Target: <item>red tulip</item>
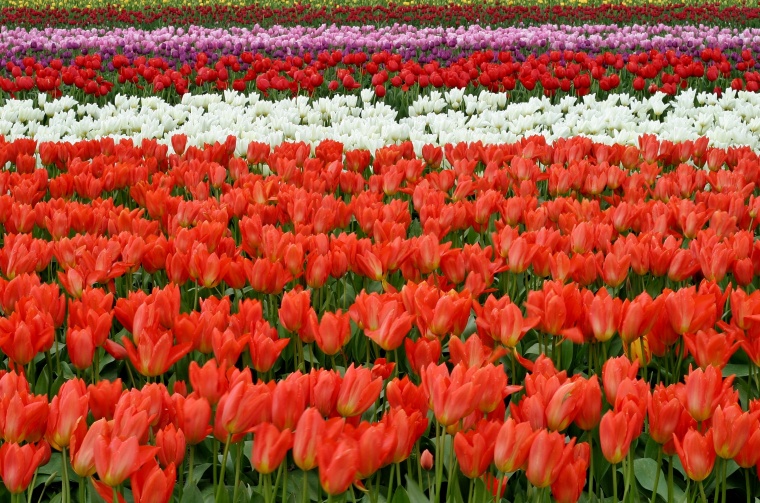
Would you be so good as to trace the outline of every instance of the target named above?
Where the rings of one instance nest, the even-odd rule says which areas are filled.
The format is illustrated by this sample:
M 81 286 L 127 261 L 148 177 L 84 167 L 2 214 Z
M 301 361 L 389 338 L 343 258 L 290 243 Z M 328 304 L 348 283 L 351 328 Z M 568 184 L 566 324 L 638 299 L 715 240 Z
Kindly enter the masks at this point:
M 269 474 L 276 470 L 282 462 L 293 444 L 292 432 L 288 429 L 281 431 L 271 423 L 263 423 L 255 427 L 253 451 L 251 461 L 255 470 L 262 474 Z
M 15 443 L 7 442 L 0 446 L 0 478 L 8 491 L 12 494 L 20 494 L 26 491 L 37 469 L 50 459 L 50 448 L 46 442 L 42 442 L 36 445 L 32 444 L 19 445 Z
M 533 440 L 528 457 L 528 463 L 526 471 L 526 475 L 531 484 L 538 488 L 548 487 L 555 482 L 573 454 L 575 442 L 574 438 L 566 446 L 564 436 L 557 432 L 550 432 L 542 429 Z
M 494 461 L 498 470 L 505 473 L 510 473 L 522 468 L 527 460 L 533 441 L 538 433 L 531 428 L 530 424 L 526 422 L 520 423 L 516 423 L 514 419 L 510 417 L 504 423 L 501 427 L 496 439 L 494 454 Z
M 338 396 L 337 405 L 337 410 L 340 415 L 344 417 L 353 417 L 363 414 L 376 401 L 379 396 L 383 386 L 383 381 L 379 378 L 373 379 L 371 371 L 363 367 L 356 367 L 351 363 L 344 376 Z
M 320 413 L 316 408 L 307 408 L 301 416 L 295 430 L 293 446 L 293 458 L 296 465 L 303 471 L 308 471 L 316 467 L 317 459 L 317 453 L 321 438 L 321 433 L 324 426 L 325 422 Z
M 65 382 L 61 387 L 57 395 L 53 399 L 50 405 L 50 411 L 48 416 L 46 438 L 52 447 L 57 450 L 61 450 L 69 445 L 70 439 L 80 421 L 85 421 L 88 413 L 88 398 L 85 383 L 80 379 L 74 379 Z
M 698 482 L 703 480 L 709 476 L 712 471 L 716 457 L 716 453 L 713 446 L 713 431 L 709 430 L 704 435 L 693 429 L 689 429 L 681 441 L 674 435 L 674 440 L 676 451 L 681 462 L 688 477 L 693 480 Z
M 476 478 L 481 476 L 487 469 L 493 460 L 494 444 L 500 427 L 497 422 L 491 422 L 483 420 L 478 424 L 476 428 L 465 433 L 461 432 L 456 433 L 454 440 L 454 448 L 461 471 L 468 478 Z

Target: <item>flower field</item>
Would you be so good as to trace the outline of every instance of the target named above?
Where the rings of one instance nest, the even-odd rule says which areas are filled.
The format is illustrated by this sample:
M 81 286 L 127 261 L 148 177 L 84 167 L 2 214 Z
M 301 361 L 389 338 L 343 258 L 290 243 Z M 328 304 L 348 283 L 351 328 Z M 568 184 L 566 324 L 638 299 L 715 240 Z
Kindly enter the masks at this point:
M 224 2 L 42 2 L 27 0 L 0 5 L 0 502 L 240 503 L 701 502 L 756 501 L 760 493 L 760 8 L 756 3 L 551 1 L 479 2 Z

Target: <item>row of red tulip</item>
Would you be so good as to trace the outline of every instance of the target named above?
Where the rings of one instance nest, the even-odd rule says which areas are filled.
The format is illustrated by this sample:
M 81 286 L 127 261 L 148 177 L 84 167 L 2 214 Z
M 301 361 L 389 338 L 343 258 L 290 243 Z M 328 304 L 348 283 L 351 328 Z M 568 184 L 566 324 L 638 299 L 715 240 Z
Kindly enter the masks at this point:
M 172 395 L 162 383 L 124 390 L 121 380 L 86 385 L 79 379 L 68 380 L 52 398 L 32 394 L 25 378 L 11 371 L 0 378 L 0 434 L 5 443 L 0 449 L 0 478 L 13 495 L 25 491 L 37 469 L 49 461 L 52 448 L 63 453 L 64 461 L 84 481 L 96 475 L 95 487 L 108 502 L 121 497 L 121 486 L 129 480 L 135 503 L 171 500 L 178 470 L 194 471 L 192 451 L 210 435 L 226 447 L 218 478 L 223 487 L 229 446 L 241 449 L 243 440 L 253 432 L 254 441 L 249 461 L 261 478 L 280 471 L 289 451 L 296 466 L 305 472 L 317 468 L 322 489 L 332 496 L 343 493 L 353 485 L 360 487 L 386 465 L 402 471 L 402 462 L 413 456 L 422 469 L 436 469 L 436 484 L 406 463 L 407 476 L 435 495 L 440 495 L 445 437 L 452 434 L 458 470 L 469 479 L 483 478 L 497 495 L 506 490 L 507 476 L 515 479 L 520 471 L 535 488 L 549 487 L 557 501 L 577 502 L 586 484 L 592 442 L 598 442 L 605 459 L 612 465 L 622 464 L 632 471 L 631 443 L 645 431 L 667 457 L 678 456 L 689 479 L 701 483 L 712 472 L 716 459 L 733 460 L 744 469 L 754 468 L 760 456 L 760 402 L 752 400 L 746 413 L 741 407 L 733 376 L 724 379 L 716 367 L 688 371 L 685 382 L 654 388 L 637 376 L 639 364 L 624 357 L 606 360 L 600 380 L 559 372 L 548 358 L 541 356 L 534 362 L 525 361 L 530 371 L 524 379 L 524 393 L 517 402 L 508 398 L 522 386 L 508 386 L 505 369 L 482 358 L 454 363 L 453 369 L 432 363 L 423 368 L 419 386 L 406 377 L 390 379 L 395 364 L 378 360 L 372 368 L 349 366 L 344 375 L 327 369 L 293 373 L 276 381 L 254 381 L 250 371 L 218 364 L 212 359 L 202 366 L 191 362 L 189 376 L 192 394 L 182 381 L 174 382 Z M 435 457 L 418 443 L 426 432 L 434 441 Z M 448 491 L 452 490 L 456 474 L 449 463 Z M 235 494 L 239 483 L 241 459 L 237 455 Z M 428 410 L 435 419 L 435 427 L 428 432 Z M 67 478 L 62 490 L 69 491 Z
M 698 58 L 653 50 L 647 52 L 628 54 L 606 52 L 595 56 L 583 52 L 551 51 L 536 55 L 514 55 L 510 52 L 477 52 L 450 62 L 403 60 L 400 54 L 359 52 L 344 54 L 341 50 L 274 59 L 258 54 L 244 53 L 239 57 L 232 55 L 221 56 L 212 66 L 205 52 L 199 54 L 194 65 L 177 63 L 158 57 L 137 57 L 131 60 L 118 54 L 105 64 L 100 55 L 79 55 L 67 64 L 58 59 L 43 63 L 30 56 L 17 63 L 8 62 L 5 67 L 8 77 L 0 77 L 0 89 L 11 94 L 36 90 L 58 96 L 79 91 L 87 95 L 104 96 L 115 90 L 120 94 L 173 93 L 174 100 L 186 92 L 232 89 L 242 92 L 257 90 L 266 95 L 273 92 L 295 95 L 304 92 L 319 97 L 338 90 L 375 89 L 376 96 L 383 97 L 391 89 L 419 91 L 426 88 L 484 88 L 494 92 L 519 90 L 530 93 L 540 84 L 539 90 L 547 95 L 572 92 L 580 96 L 593 92 L 617 90 L 675 93 L 690 86 L 710 91 L 717 87 L 760 91 L 760 75 L 755 70 L 756 62 L 750 50 L 743 50 L 737 62 L 718 49 L 704 49 Z
M 511 5 L 469 4 L 448 2 L 434 5 L 418 2 L 357 5 L 347 4 L 327 9 L 324 5 L 290 4 L 267 5 L 255 3 L 247 5 L 225 5 L 221 4 L 170 6 L 140 2 L 139 9 L 101 2 L 102 7 L 54 8 L 0 7 L 0 21 L 7 26 L 60 27 L 104 26 L 125 26 L 156 27 L 199 25 L 203 26 L 304 25 L 317 26 L 334 24 L 363 26 L 402 23 L 418 26 L 515 25 L 521 23 L 539 24 L 552 23 L 564 24 L 603 23 L 626 25 L 633 23 L 700 24 L 706 21 L 733 26 L 755 26 L 760 12 L 757 7 L 743 3 L 733 4 L 707 3 L 647 3 L 626 5 L 622 3 L 594 5 L 575 3 L 563 5 L 553 4 L 548 8 L 539 4 Z
M 705 139 L 676 145 L 645 135 L 637 147 L 599 145 L 581 137 L 549 144 L 541 137 L 510 145 L 425 146 L 419 158 L 410 142 L 369 151 L 344 152 L 341 143 L 299 144 L 249 144 L 245 160 L 235 156 L 236 140 L 197 148 L 175 135 L 171 147 L 147 139 L 139 146 L 107 139 L 74 143 L 1 142 L 0 220 L 6 231 L 0 249 L 0 346 L 11 370 L 25 372 L 34 391 L 67 398 L 69 438 L 50 425 L 54 407 L 10 373 L 1 378 L 0 395 L 0 476 L 11 491 L 22 491 L 51 449 L 63 450 L 78 477 L 98 476 L 96 487 L 105 498 L 117 498 L 127 478 L 136 502 L 149 492 L 170 499 L 177 476 L 192 479 L 192 454 L 183 468 L 185 445 L 211 444 L 213 490 L 223 493 L 229 452 L 241 466 L 243 441 L 252 431 L 255 441 L 250 460 L 268 501 L 273 501 L 271 474 L 288 475 L 282 460 L 293 455 L 299 434 L 315 445 L 308 468 L 319 467 L 323 490 L 336 495 L 367 479 L 366 491 L 392 491 L 403 471 L 434 499 L 460 491 L 457 473 L 504 491 L 503 473 L 524 469 L 505 489 L 517 493 L 521 485 L 548 488 L 562 501 L 576 501 L 585 486 L 594 492 L 618 491 L 617 469 L 593 485 L 590 456 L 596 444 L 610 464 L 625 463 L 625 491 L 636 491 L 631 445 L 642 430 L 670 456 L 677 452 L 688 477 L 699 482 L 711 472 L 715 456 L 752 468 L 757 439 L 742 451 L 745 439 L 757 437 L 757 405 L 748 406 L 760 359 L 760 294 L 755 289 L 760 247 L 754 244 L 758 156 L 747 148 L 713 149 Z M 399 464 L 411 455 L 422 462 L 425 447 L 436 453 L 434 482 Z M 741 369 L 749 390 L 740 407 L 732 380 L 719 377 L 726 368 Z M 204 410 L 183 411 L 199 421 L 191 432 L 176 404 L 202 400 Z M 101 386 L 114 413 L 97 412 L 92 397 Z M 597 379 L 578 377 L 602 371 L 609 412 L 605 413 Z M 120 400 L 122 385 L 97 384 L 102 377 L 128 379 L 131 386 Z M 526 384 L 525 396 L 510 401 L 509 380 Z M 743 425 L 730 443 L 724 430 L 728 421 Z M 460 467 L 444 461 L 448 441 Z M 520 431 L 523 449 L 504 447 Z M 646 413 L 656 397 L 667 412 Z M 145 382 L 173 382 L 174 398 L 162 386 Z M 215 455 L 220 441 L 225 444 L 222 465 Z M 189 380 L 194 391 L 184 399 L 183 381 Z M 426 435 L 428 410 L 437 422 Z M 100 454 L 75 451 L 86 444 Z M 386 454 L 365 457 L 361 448 Z M 312 423 L 298 433 L 303 416 Z M 615 373 L 629 380 L 616 386 Z M 69 494 L 67 474 L 60 485 Z M 747 288 L 730 288 L 729 279 Z

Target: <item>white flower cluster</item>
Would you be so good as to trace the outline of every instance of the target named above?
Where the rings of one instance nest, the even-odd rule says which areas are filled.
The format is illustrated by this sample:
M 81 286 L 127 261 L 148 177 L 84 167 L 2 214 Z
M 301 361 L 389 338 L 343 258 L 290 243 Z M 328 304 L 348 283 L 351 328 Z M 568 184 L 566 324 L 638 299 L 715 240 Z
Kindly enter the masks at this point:
M 347 149 L 364 148 L 373 151 L 385 145 L 410 140 L 420 152 L 423 145 L 481 141 L 485 143 L 512 143 L 525 136 L 542 135 L 550 141 L 563 137 L 582 135 L 604 143 L 635 144 L 641 134 L 654 134 L 662 139 L 681 141 L 707 136 L 712 145 L 722 147 L 746 145 L 760 151 L 760 94 L 727 90 L 722 97 L 686 90 L 667 103 L 661 93 L 642 99 L 625 94 L 611 94 L 601 101 L 590 95 L 581 99 L 566 97 L 560 99 L 532 98 L 528 102 L 508 103 L 505 94 L 482 92 L 478 95 L 466 94 L 461 90 L 454 89 L 443 93 L 434 91 L 409 104 L 408 117 L 398 119 L 396 109 L 375 100 L 372 91 L 363 91 L 360 96 L 342 95 L 314 100 L 303 97 L 274 101 L 263 99 L 257 94 L 243 95 L 236 92 L 202 95 L 186 95 L 180 104 L 171 105 L 156 97 L 143 98 L 119 96 L 107 105 L 81 104 L 68 96 L 49 102 L 43 94 L 38 100 L 10 101 L 0 108 L 0 133 L 8 139 L 31 137 L 41 141 L 74 141 L 108 136 L 133 139 L 156 138 L 168 144 L 173 134 L 185 133 L 193 145 L 223 141 L 230 135 L 237 136 L 239 154 L 244 153 L 250 140 L 274 145 L 287 141 L 304 141 L 314 145 L 327 138 L 343 142 Z

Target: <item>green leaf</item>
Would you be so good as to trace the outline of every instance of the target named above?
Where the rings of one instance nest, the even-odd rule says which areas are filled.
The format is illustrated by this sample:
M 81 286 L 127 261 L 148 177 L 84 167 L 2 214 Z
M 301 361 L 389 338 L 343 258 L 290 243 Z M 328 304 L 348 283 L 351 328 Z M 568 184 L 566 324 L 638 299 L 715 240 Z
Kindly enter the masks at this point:
M 722 373 L 724 378 L 729 376 L 734 375 L 738 377 L 744 377 L 748 376 L 748 366 L 745 364 L 729 363 L 723 368 Z
M 640 458 L 634 460 L 634 470 L 637 481 L 647 491 L 652 492 L 654 488 L 654 483 L 657 476 L 657 463 L 654 459 L 648 458 Z M 657 492 L 662 498 L 667 499 L 667 478 L 660 467 L 660 471 Z
M 393 495 L 392 503 L 411 503 L 406 491 L 403 487 L 401 487 L 396 489 Z
M 180 503 L 204 503 L 203 497 L 201 492 L 198 488 L 196 484 L 187 483 L 189 484 L 185 485 Z
M 429 499 L 424 493 L 414 480 L 410 478 L 408 474 L 406 476 L 406 488 L 408 492 L 408 496 L 410 503 L 429 503 Z
M 211 465 L 210 463 L 203 463 L 195 466 L 193 473 L 193 483 L 198 484 L 205 472 Z
M 475 484 L 474 495 L 474 501 L 490 501 L 494 498 L 489 491 L 485 484 L 481 478 L 477 478 L 471 482 Z
M 657 463 L 655 459 L 647 458 L 634 459 L 634 470 L 637 481 L 643 488 L 651 493 L 654 488 L 654 482 L 656 477 Z M 667 477 L 664 471 L 660 467 L 660 476 L 657 489 L 657 494 L 665 501 L 667 501 L 668 495 L 668 486 Z M 682 500 L 685 496 L 679 485 L 674 485 L 673 495 L 676 501 Z

